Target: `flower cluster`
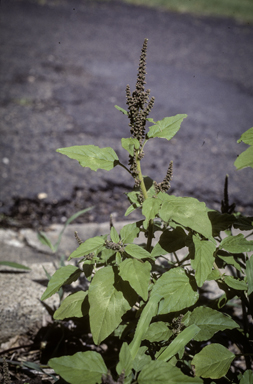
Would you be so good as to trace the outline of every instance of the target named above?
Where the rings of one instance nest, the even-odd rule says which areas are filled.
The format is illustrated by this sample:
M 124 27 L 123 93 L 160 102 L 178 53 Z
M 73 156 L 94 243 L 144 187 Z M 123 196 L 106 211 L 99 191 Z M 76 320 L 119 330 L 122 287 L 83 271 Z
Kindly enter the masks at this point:
M 154 184 L 156 192 L 156 193 L 163 192 L 167 192 L 170 188 L 170 182 L 173 176 L 173 161 L 171 161 L 168 168 L 166 175 L 163 181 L 160 183 L 159 184 L 155 181 L 154 180 Z

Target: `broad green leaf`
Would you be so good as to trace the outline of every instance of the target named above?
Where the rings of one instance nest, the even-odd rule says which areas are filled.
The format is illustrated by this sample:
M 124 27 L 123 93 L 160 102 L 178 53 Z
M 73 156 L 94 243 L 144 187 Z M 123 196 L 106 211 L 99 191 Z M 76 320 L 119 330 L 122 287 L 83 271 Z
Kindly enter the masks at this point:
M 194 357 L 191 364 L 195 366 L 195 370 L 196 376 L 200 376 L 204 378 L 218 379 L 226 375 L 228 371 L 231 364 L 235 357 L 235 355 L 222 345 L 218 344 L 210 344 L 205 347 L 197 354 Z
M 196 307 L 190 315 L 186 325 L 196 324 L 200 328 L 200 332 L 196 336 L 194 339 L 197 341 L 205 341 L 210 339 L 215 333 L 219 331 L 223 331 L 226 329 L 230 329 L 239 328 L 239 325 L 233 320 L 229 317 L 220 312 L 210 308 L 206 307 Z
M 137 224 L 136 222 L 134 223 L 128 224 L 123 227 L 120 232 L 121 239 L 124 244 L 130 243 L 134 242 L 133 241 L 138 235 L 140 231 L 140 229 Z
M 133 361 L 132 354 L 131 356 L 131 351 L 129 345 L 125 342 L 124 342 L 121 347 L 121 349 L 119 355 L 119 362 L 116 367 L 116 370 L 119 376 L 121 374 L 124 369 L 125 372 L 125 376 L 128 376 L 132 369 Z
M 96 384 L 101 382 L 102 374 L 107 375 L 107 368 L 101 355 L 94 351 L 88 351 L 86 352 L 79 352 L 71 356 L 64 356 L 57 358 L 50 359 L 48 363 L 49 366 L 66 381 L 71 384 Z
M 248 287 L 245 281 L 241 280 L 239 280 L 231 276 L 225 276 L 224 279 L 225 283 L 230 287 L 236 290 L 247 290 L 248 288 Z
M 151 138 L 157 137 L 162 138 L 169 140 L 177 133 L 180 128 L 182 121 L 188 116 L 185 114 L 178 114 L 178 115 L 171 117 L 165 117 L 165 118 L 161 120 L 156 122 L 153 126 L 149 127 L 149 131 L 147 134 L 148 137 Z
M 176 337 L 162 353 L 158 356 L 157 360 L 167 361 L 173 357 L 175 355 L 183 348 L 199 333 L 200 329 L 197 325 L 193 324 L 188 327 L 184 329 L 181 333 L 179 333 Z
M 164 221 L 168 222 L 172 220 L 201 234 L 207 238 L 212 238 L 212 226 L 207 214 L 206 207 L 205 203 L 199 202 L 197 199 L 189 197 L 184 198 L 171 195 L 167 195 L 166 200 L 162 205 L 160 212 L 160 216 Z
M 247 230 L 252 230 L 253 228 L 253 217 L 248 217 L 240 216 L 236 218 L 236 221 L 233 226 L 234 226 L 234 228 L 242 230 L 242 231 Z
M 132 356 L 134 360 L 136 356 L 141 344 L 144 335 L 147 331 L 149 327 L 151 321 L 153 317 L 157 315 L 157 313 L 158 303 L 161 298 L 160 295 L 154 295 L 149 298 L 149 299 L 142 312 L 141 313 L 136 329 L 133 340 L 132 341 L 130 345 Z
M 196 383 L 197 384 L 202 383 L 202 380 L 196 377 L 192 377 L 184 375 L 180 369 L 171 365 L 172 364 L 158 360 L 149 362 L 146 366 L 144 366 L 138 378 L 138 384 L 192 384 Z
M 128 207 L 126 211 L 124 216 L 127 216 L 131 213 L 136 210 L 137 206 L 136 208 L 136 205 L 132 205 Z M 140 207 L 140 204 L 139 205 Z
M 151 198 L 147 198 L 143 203 L 142 208 L 142 213 L 146 218 L 148 221 L 154 218 L 158 214 L 161 203 L 161 202 L 159 199 L 150 197 Z
M 133 362 L 133 369 L 137 372 L 141 371 L 145 365 L 149 364 L 152 360 L 150 355 L 146 355 L 145 352 L 146 352 L 148 348 L 145 346 L 141 347 L 140 347 L 136 356 Z
M 48 286 L 46 290 L 43 294 L 40 300 L 44 300 L 50 297 L 55 293 L 64 285 L 70 284 L 78 279 L 82 271 L 78 268 L 72 265 L 67 265 L 67 266 L 59 268 L 54 274 L 49 281 Z
M 148 298 L 148 289 L 150 281 L 151 264 L 147 261 L 143 263 L 136 259 L 125 259 L 119 266 L 120 273 L 119 274 L 123 280 L 128 281 L 131 286 L 136 292 L 140 296 L 142 297 L 145 302 Z
M 159 321 L 151 324 L 150 325 L 147 331 L 143 337 L 143 340 L 147 340 L 151 342 L 157 342 L 166 340 L 166 341 L 171 337 L 173 333 L 167 326 L 165 322 Z
M 224 213 L 224 214 L 221 213 L 217 211 L 211 210 L 208 211 L 208 216 L 210 220 L 212 225 L 213 235 L 214 237 L 219 235 L 221 231 L 224 231 L 228 229 L 236 220 L 236 218 L 232 215 Z
M 131 256 L 137 259 L 151 258 L 151 254 L 147 251 L 141 247 L 136 244 L 128 244 L 125 248 L 125 252 L 129 254 Z
M 132 156 L 134 156 L 134 149 L 139 149 L 140 145 L 139 141 L 135 138 L 122 138 L 121 141 L 122 148 L 123 148 Z
M 80 245 L 75 251 L 71 253 L 68 260 L 72 259 L 73 258 L 77 258 L 82 257 L 89 254 L 90 253 L 95 252 L 97 253 L 102 250 L 103 247 L 106 239 L 107 237 L 107 235 L 102 235 L 104 236 L 98 236 L 91 238 L 90 238 Z
M 88 296 L 90 307 L 89 313 L 91 330 L 95 344 L 99 344 L 108 336 L 112 333 L 121 322 L 121 318 L 131 307 L 135 303 L 136 297 L 134 297 L 133 292 L 129 290 L 127 285 L 120 282 L 115 270 L 110 266 L 98 270 L 95 275 L 89 287 Z
M 111 249 L 103 248 L 100 255 L 100 259 L 102 263 L 107 263 L 110 258 L 110 257 L 114 255 L 116 251 Z
M 207 276 L 206 280 L 208 281 L 212 280 L 216 280 L 220 278 L 220 273 L 217 269 L 213 269 L 209 275 Z
M 82 167 L 89 167 L 91 170 L 96 171 L 99 169 L 110 170 L 119 164 L 119 160 L 117 155 L 114 150 L 110 147 L 100 148 L 98 146 L 90 145 L 83 145 L 81 146 L 75 146 L 64 148 L 57 149 L 57 153 L 58 152 L 78 161 Z
M 235 268 L 241 272 L 242 272 L 241 266 L 239 264 L 231 254 L 227 253 L 224 251 L 218 251 L 217 254 L 217 256 L 227 264 L 229 265 L 233 265 Z
M 170 270 L 162 275 L 156 282 L 151 292 L 151 297 L 156 294 L 160 295 L 162 299 L 159 306 L 158 314 L 164 314 L 179 311 L 195 304 L 199 297 L 198 292 L 193 290 L 188 277 L 183 269 L 178 267 Z
M 242 134 L 239 140 L 237 140 L 237 143 L 239 143 L 243 141 L 244 143 L 249 145 L 253 145 L 253 127 L 252 127 Z
M 173 230 L 165 230 L 160 237 L 159 241 L 158 242 L 153 249 L 151 253 L 151 257 L 155 257 L 168 254 L 168 253 L 172 253 L 177 251 L 185 246 L 185 241 L 187 237 L 186 233 L 185 232 L 182 228 L 178 227 Z
M 135 206 L 140 206 L 139 199 L 140 192 L 137 192 L 134 191 L 127 193 L 127 196 L 130 201 L 131 202 L 135 204 L 137 205 Z
M 234 163 L 234 164 L 237 169 L 238 170 L 242 169 L 246 167 L 250 167 L 253 168 L 253 146 L 251 146 L 248 148 L 238 156 Z
M 126 115 L 129 113 L 124 109 L 116 105 L 114 107 L 121 112 Z
M 118 243 L 120 240 L 119 236 L 115 228 L 115 227 L 112 226 L 110 231 L 110 235 L 111 239 L 114 243 Z
M 246 370 L 243 375 L 241 379 L 239 384 L 253 384 L 253 371 L 251 370 Z
M 86 314 L 83 311 L 82 306 L 85 299 L 88 293 L 88 291 L 82 291 L 82 290 L 70 295 L 63 300 L 59 308 L 55 311 L 54 315 L 54 319 L 58 320 L 62 320 L 66 318 L 75 317 L 80 318 L 84 316 Z
M 248 240 L 244 238 L 243 234 L 239 234 L 236 236 L 229 236 L 222 240 L 222 241 L 219 246 L 219 248 L 222 248 L 232 253 L 237 253 L 248 252 L 253 251 L 253 240 L 249 241 Z
M 212 242 L 204 240 L 199 239 L 197 236 L 193 235 L 193 241 L 195 249 L 195 252 L 194 259 L 191 260 L 191 265 L 192 267 L 195 271 L 195 278 L 198 286 L 201 287 L 204 283 L 208 276 L 211 272 L 212 270 L 213 264 L 215 260 L 213 255 L 216 249 L 215 245 Z
M 31 270 L 30 268 L 21 264 L 15 262 L 1 261 L 0 260 L 0 265 L 3 265 L 14 268 L 26 270 Z
M 248 286 L 248 295 L 250 295 L 253 291 L 253 256 L 251 256 L 246 262 L 246 274 Z

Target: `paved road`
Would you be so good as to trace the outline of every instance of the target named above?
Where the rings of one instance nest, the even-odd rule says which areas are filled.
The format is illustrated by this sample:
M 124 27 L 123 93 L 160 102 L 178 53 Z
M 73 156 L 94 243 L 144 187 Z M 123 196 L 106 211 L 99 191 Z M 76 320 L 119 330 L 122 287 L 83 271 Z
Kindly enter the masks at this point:
M 12 206 L 14 197 L 35 198 L 40 193 L 46 193 L 48 202 L 59 201 L 70 198 L 74 188 L 87 191 L 132 185 L 127 173 L 122 180 L 121 171 L 117 166 L 112 172 L 100 171 L 95 173 L 55 152 L 57 148 L 81 144 L 94 144 L 102 147 L 111 146 L 115 149 L 122 161 L 128 161 L 120 144 L 120 137 L 129 137 L 127 119 L 113 107 L 115 103 L 125 108 L 125 87 L 128 82 L 133 90 L 135 82 L 140 51 L 144 38 L 149 37 L 147 63 L 147 86 L 156 99 L 155 106 L 151 115 L 155 120 L 181 113 L 187 113 L 188 117 L 183 123 L 180 131 L 169 144 L 160 138 L 147 145 L 144 172 L 160 182 L 163 178 L 170 160 L 174 160 L 174 175 L 171 192 L 183 196 L 194 196 L 216 207 L 222 196 L 224 177 L 229 173 L 231 199 L 243 207 L 252 207 L 253 174 L 250 169 L 236 171 L 233 165 L 236 156 L 247 147 L 235 143 L 242 133 L 253 126 L 253 27 L 225 19 L 203 18 L 166 12 L 128 5 L 119 2 L 67 1 L 60 5 L 43 6 L 24 0 L 2 0 L 0 10 L 0 42 L 1 68 L 0 91 L 1 137 L 0 148 L 1 211 L 8 212 Z

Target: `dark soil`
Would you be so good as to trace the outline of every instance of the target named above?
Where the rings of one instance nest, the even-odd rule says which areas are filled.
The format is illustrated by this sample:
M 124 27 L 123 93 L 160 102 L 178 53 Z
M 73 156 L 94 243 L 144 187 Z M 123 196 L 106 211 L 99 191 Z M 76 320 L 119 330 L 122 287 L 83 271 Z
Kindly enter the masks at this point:
M 83 223 L 94 222 L 99 223 L 109 221 L 111 213 L 116 215 L 118 221 L 126 219 L 124 216 L 126 210 L 130 204 L 125 194 L 131 191 L 127 186 L 117 186 L 108 184 L 107 188 L 103 190 L 86 190 L 78 188 L 74 188 L 71 199 L 51 202 L 43 199 L 15 198 L 12 206 L 8 214 L 2 214 L 0 217 L 0 227 L 11 228 L 31 228 L 36 229 L 44 228 L 54 223 L 63 223 L 74 214 L 81 210 L 91 207 L 95 207 L 75 220 L 76 223 Z

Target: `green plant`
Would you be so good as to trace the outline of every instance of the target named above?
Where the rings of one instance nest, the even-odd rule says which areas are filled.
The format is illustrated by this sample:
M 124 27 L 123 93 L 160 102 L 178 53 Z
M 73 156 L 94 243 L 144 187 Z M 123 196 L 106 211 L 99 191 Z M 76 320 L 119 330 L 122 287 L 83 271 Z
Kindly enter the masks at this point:
M 131 137 L 121 139 L 122 146 L 129 154 L 128 166 L 122 164 L 112 147 L 102 148 L 92 145 L 76 146 L 56 150 L 92 170 L 103 169 L 108 171 L 118 165 L 133 176 L 134 182 L 133 191 L 127 194 L 130 203 L 126 216 L 136 209 L 142 210 L 143 220 L 127 224 L 118 233 L 112 224 L 109 235 L 96 236 L 85 241 L 70 255 L 69 260 L 78 259 L 79 267 L 70 264 L 57 270 L 50 280 L 41 300 L 47 299 L 55 293 L 66 283 L 70 284 L 84 274 L 90 283 L 87 291 L 79 291 L 66 297 L 53 316 L 57 320 L 89 317 L 91 334 L 96 345 L 106 342 L 111 334 L 120 344 L 118 359 L 106 365 L 102 355 L 93 350 L 51 359 L 48 364 L 65 380 L 71 384 L 122 383 L 150 384 L 157 383 L 238 383 L 243 384 L 252 383 L 252 325 L 249 318 L 252 313 L 253 272 L 253 260 L 247 253 L 253 251 L 253 241 L 249 241 L 242 233 L 233 236 L 234 228 L 243 231 L 253 230 L 253 218 L 232 213 L 234 206 L 229 204 L 226 179 L 221 212 L 208 209 L 204 203 L 190 197 L 176 197 L 167 193 L 170 187 L 173 165 L 171 161 L 163 181 L 158 182 L 142 175 L 141 163 L 144 157 L 144 147 L 149 140 L 156 138 L 171 139 L 177 132 L 186 115 L 176 115 L 156 122 L 148 116 L 154 104 L 154 97 L 149 99 L 150 91 L 145 88 L 147 38 L 142 48 L 135 92 L 126 87 L 128 111 L 115 107 L 129 118 Z M 213 301 L 206 295 L 210 280 L 225 293 Z M 136 244 L 136 239 L 142 235 L 144 239 L 143 244 Z M 242 310 L 237 315 L 233 310 L 237 308 Z M 146 128 L 147 122 L 152 124 Z

